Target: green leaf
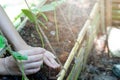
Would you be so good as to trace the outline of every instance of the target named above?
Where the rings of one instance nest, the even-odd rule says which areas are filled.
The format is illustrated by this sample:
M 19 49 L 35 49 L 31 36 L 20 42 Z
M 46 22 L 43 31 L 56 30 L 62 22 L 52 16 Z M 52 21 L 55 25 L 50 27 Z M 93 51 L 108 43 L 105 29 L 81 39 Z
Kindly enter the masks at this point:
M 39 9 L 41 10 L 39 11 L 44 12 L 55 10 L 55 6 L 52 4 L 47 4 L 43 6 Z
M 5 36 L 4 38 L 1 34 L 0 36 L 0 48 L 4 48 L 6 44 L 6 41 Z
M 55 10 L 56 7 L 64 2 L 66 0 L 59 0 L 61 1 L 56 1 L 52 2 L 49 4 L 47 4 L 41 7 L 40 10 L 42 12 L 52 11 Z
M 20 60 L 27 60 L 28 58 L 29 57 L 25 55 L 21 55 L 20 53 L 13 51 L 12 50 L 12 54 L 15 59 Z
M 33 14 L 30 10 L 26 9 L 22 9 L 22 12 L 28 17 L 30 21 L 35 23 L 37 18 L 36 18 L 35 14 Z

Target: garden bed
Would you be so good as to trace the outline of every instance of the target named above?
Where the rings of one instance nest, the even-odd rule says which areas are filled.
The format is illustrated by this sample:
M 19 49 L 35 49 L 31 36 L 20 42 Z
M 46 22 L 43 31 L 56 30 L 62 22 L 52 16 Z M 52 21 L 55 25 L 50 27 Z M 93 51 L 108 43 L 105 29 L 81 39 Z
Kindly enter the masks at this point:
M 85 4 L 84 4 L 83 8 L 82 6 L 78 7 L 77 4 L 75 7 L 75 4 L 64 4 L 60 5 L 63 7 L 58 8 L 56 11 L 57 20 L 57 24 L 59 32 L 59 43 L 56 39 L 56 35 L 55 34 L 56 30 L 55 29 L 54 12 L 47 12 L 45 13 L 48 18 L 48 20 L 50 21 L 46 22 L 40 17 L 40 20 L 42 20 L 48 28 L 47 30 L 43 28 L 43 30 L 48 38 L 53 48 L 57 54 L 58 57 L 63 65 L 66 61 L 70 52 L 73 47 L 78 36 L 79 31 L 81 30 L 89 15 L 89 11 L 91 11 L 95 1 L 93 0 L 93 2 L 89 2 L 89 1 Z M 41 39 L 40 41 L 39 36 L 35 29 L 35 27 L 32 23 L 28 22 L 27 22 L 26 26 L 22 29 L 20 33 L 23 38 L 29 45 L 34 46 L 42 46 L 41 43 Z M 49 79 L 54 77 L 58 74 L 56 74 L 54 72 L 49 74 L 50 71 L 51 73 L 51 69 L 49 72 L 49 68 L 45 66 L 44 67 L 41 71 L 43 71 L 47 77 L 48 79 L 49 77 Z M 48 45 L 49 44 L 45 43 L 45 49 L 49 50 L 50 52 L 51 50 Z M 73 64 L 73 62 L 71 65 L 71 69 Z M 71 8 L 71 9 L 68 8 L 72 7 Z M 66 19 L 67 21 L 64 20 Z M 75 11 L 72 11 L 73 10 Z M 71 13 L 68 13 L 69 12 Z M 56 73 L 56 70 L 55 71 Z M 56 75 L 53 75 L 54 74 Z
M 49 40 L 54 50 L 57 54 L 57 56 L 60 60 L 63 66 L 64 64 L 68 58 L 69 55 L 75 44 L 79 45 L 76 43 L 77 37 L 82 36 L 81 34 L 84 33 L 83 36 L 83 37 L 86 35 L 89 37 L 84 41 L 81 40 L 81 44 L 82 46 L 82 42 L 85 43 L 88 41 L 92 42 L 89 44 L 93 45 L 90 52 L 87 53 L 89 53 L 89 57 L 87 57 L 88 62 L 86 63 L 88 64 L 83 64 L 84 69 L 79 76 L 79 79 L 77 80 L 118 80 L 118 78 L 113 75 L 112 70 L 113 64 L 119 63 L 120 61 L 119 59 L 115 58 L 110 58 L 108 54 L 109 53 L 104 52 L 104 48 L 103 50 L 98 52 L 98 49 L 95 48 L 99 45 L 95 44 L 92 44 L 95 38 L 95 37 L 91 35 L 94 35 L 94 31 L 93 33 L 91 30 L 87 32 L 87 28 L 85 27 L 91 27 L 91 28 L 95 27 L 95 34 L 99 28 L 95 26 L 102 26 L 101 21 L 102 20 L 100 11 L 100 5 L 97 3 L 95 4 L 96 1 L 94 0 L 88 1 L 90 0 L 84 0 L 88 3 L 82 4 L 71 2 L 70 4 L 70 2 L 66 4 L 62 4 L 61 7 L 56 10 L 57 24 L 59 32 L 59 41 L 57 41 L 55 33 L 56 32 L 55 28 L 54 12 L 47 12 L 45 13 L 48 18 L 49 21 L 47 22 L 46 23 L 42 17 L 38 18 L 43 21 L 48 28 L 47 30 L 43 28 L 42 28 Z M 27 43 L 32 46 L 36 46 L 41 47 L 41 41 L 37 32 L 36 32 L 34 24 L 33 24 L 30 22 L 28 20 L 25 26 L 20 32 L 20 34 Z M 59 72 L 59 70 L 57 69 L 55 70 L 48 68 L 45 64 L 42 69 L 37 73 L 29 76 L 30 80 L 57 80 L 57 77 L 56 76 Z M 70 62 L 70 67 L 69 67 L 67 72 L 63 80 L 66 80 L 67 77 L 71 71 L 73 66 L 75 63 L 75 58 L 73 55 L 74 61 L 73 59 L 71 64 Z M 9 76 L 7 80 L 21 80 L 21 78 L 14 76 L 16 77 L 13 77 Z M 46 42 L 45 43 L 45 49 L 51 51 L 51 50 Z M 105 43 L 105 39 L 101 42 Z M 99 42 L 99 38 L 97 38 L 96 42 L 96 44 L 98 39 Z M 93 6 L 96 7 L 93 10 Z M 86 48 L 87 51 L 89 51 L 90 50 Z M 59 78 L 58 80 L 60 80 L 63 78 Z M 62 71 L 63 74 L 66 72 Z M 90 14 L 91 10 L 92 12 L 90 16 Z M 98 23 L 96 22 L 97 20 L 98 19 Z M 94 39 L 91 40 L 91 37 L 92 38 Z M 85 56 L 81 56 L 79 57 L 83 57 Z M 79 35 L 77 34 L 82 33 Z M 6 78 L 6 75 L 5 77 L 2 78 Z M 81 46 L 78 47 L 81 48 Z M 100 20 L 101 22 L 99 23 Z M 84 24 L 84 28 L 83 26 Z
M 62 6 L 56 10 L 57 22 L 57 24 L 59 32 L 59 43 L 56 39 L 56 35 L 55 34 L 56 30 L 55 29 L 54 12 L 47 12 L 45 13 L 48 18 L 48 19 L 50 21 L 46 22 L 40 17 L 40 20 L 42 20 L 48 28 L 47 30 L 43 28 L 43 29 L 51 44 L 53 48 L 57 54 L 58 57 L 63 65 L 66 61 L 70 52 L 72 49 L 78 36 L 79 32 L 83 27 L 83 26 L 85 23 L 90 14 L 89 13 L 92 9 L 95 2 L 94 0 L 91 2 L 88 1 L 86 4 L 81 4 L 81 6 L 79 6 L 75 4 L 69 3 L 60 5 Z M 27 22 L 26 26 L 22 29 L 20 33 L 25 41 L 30 45 L 35 46 L 41 46 L 41 42 L 39 38 L 37 33 L 33 24 L 29 22 Z M 57 75 L 53 72 L 52 74 L 51 70 L 49 72 L 49 68 L 47 68 L 44 66 L 43 70 L 42 70 L 49 79 L 54 77 Z M 45 48 L 50 51 L 51 51 L 51 50 L 48 45 L 49 44 L 45 43 Z M 71 69 L 73 64 L 73 62 L 71 65 Z M 56 75 L 51 75 L 54 74 Z M 72 11 L 73 10 L 75 11 Z M 56 73 L 56 70 L 55 71 Z M 49 73 L 50 72 L 50 75 Z

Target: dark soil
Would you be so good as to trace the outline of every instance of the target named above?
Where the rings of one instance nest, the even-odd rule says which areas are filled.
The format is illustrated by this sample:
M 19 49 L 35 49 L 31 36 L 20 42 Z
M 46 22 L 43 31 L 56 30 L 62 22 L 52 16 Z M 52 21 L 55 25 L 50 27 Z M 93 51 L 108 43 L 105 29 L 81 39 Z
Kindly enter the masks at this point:
M 113 66 L 117 64 L 120 64 L 120 58 L 113 57 L 109 55 L 107 49 L 108 51 L 107 47 L 101 48 L 99 48 L 103 45 L 106 46 L 106 44 L 104 41 L 104 45 L 102 42 L 105 40 L 102 40 L 99 38 L 96 40 L 101 42 L 101 43 L 98 49 L 98 43 L 97 45 L 95 41 L 94 48 L 93 46 L 91 53 L 90 51 L 90 55 L 89 55 L 87 64 L 85 66 L 85 70 L 81 72 L 81 74 L 79 78 L 79 80 L 120 80 L 113 72 L 112 69 L 113 71 Z M 100 36 L 102 37 L 105 35 Z
M 48 20 L 50 21 L 46 22 L 40 16 L 40 20 L 43 21 L 48 28 L 47 30 L 43 28 L 42 28 L 49 40 L 53 48 L 57 54 L 57 56 L 60 60 L 62 64 L 64 64 L 71 50 L 74 45 L 76 38 L 77 40 L 78 33 L 79 33 L 88 17 L 91 10 L 95 1 L 96 0 L 84 0 L 87 2 L 83 4 L 74 1 L 74 0 L 72 1 L 74 2 L 69 2 L 61 5 L 61 7 L 56 9 L 57 17 L 57 22 L 59 33 L 59 43 L 56 39 L 56 34 L 54 17 L 54 13 L 52 12 L 47 12 L 45 13 L 48 18 Z M 97 52 L 94 47 L 92 51 L 90 54 L 88 62 L 86 66 L 86 70 L 82 72 L 79 78 L 79 80 L 119 80 L 118 78 L 114 76 L 111 70 L 114 63 L 115 64 L 120 63 L 120 60 L 115 58 L 110 58 L 109 59 L 108 54 L 104 54 L 103 52 L 100 52 L 102 54 L 98 55 L 97 54 L 98 52 Z M 23 38 L 29 45 L 37 47 L 41 47 L 41 41 L 37 32 L 36 32 L 34 24 L 28 21 L 24 28 L 21 30 L 20 34 Z M 59 70 L 55 70 L 51 69 L 45 65 L 38 73 L 28 76 L 30 80 L 56 80 L 56 76 Z M 15 76 L 5 76 L 0 79 L 1 80 L 21 80 L 21 77 Z M 45 49 L 51 51 L 51 50 L 48 45 L 44 40 L 45 45 Z

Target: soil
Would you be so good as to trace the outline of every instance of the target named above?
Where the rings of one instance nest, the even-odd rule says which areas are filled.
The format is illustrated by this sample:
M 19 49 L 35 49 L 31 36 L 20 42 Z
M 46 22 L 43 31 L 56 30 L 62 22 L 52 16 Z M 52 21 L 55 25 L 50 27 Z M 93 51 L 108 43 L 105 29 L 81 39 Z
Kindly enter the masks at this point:
M 115 64 L 119 64 L 120 63 L 120 59 L 118 58 L 110 57 L 109 54 L 103 51 L 99 51 L 93 47 L 94 48 L 91 52 L 88 58 L 88 61 L 85 67 L 86 69 L 85 70 L 81 72 L 81 74 L 79 78 L 79 80 L 120 80 L 113 72 L 112 69 Z
M 71 0 L 69 2 L 61 5 L 59 9 L 58 7 L 56 11 L 57 20 L 57 24 L 59 32 L 59 41 L 56 40 L 55 19 L 54 21 L 54 12 L 47 12 L 45 13 L 48 18 L 48 22 L 44 22 L 46 21 L 40 16 L 40 20 L 45 23 L 45 24 L 48 28 L 47 30 L 43 28 L 42 28 L 49 40 L 54 50 L 57 54 L 57 56 L 60 60 L 62 64 L 64 64 L 71 50 L 74 45 L 76 38 L 77 40 L 78 33 L 79 33 L 88 17 L 91 10 L 95 2 L 95 0 L 84 0 L 87 2 L 79 3 L 77 1 Z M 92 50 L 88 59 L 89 59 L 87 64 L 86 67 L 85 71 L 82 72 L 78 80 L 120 80 L 115 76 L 114 76 L 111 70 L 113 65 L 113 64 L 120 63 L 120 60 L 116 58 L 110 58 L 107 53 L 105 55 L 103 51 L 98 51 L 95 46 L 97 45 L 95 45 Z M 29 45 L 37 47 L 41 47 L 41 41 L 37 32 L 36 32 L 34 24 L 28 21 L 25 26 L 21 31 L 20 34 L 23 38 Z M 44 67 L 38 73 L 28 76 L 30 80 L 56 80 L 56 75 L 58 74 L 59 70 L 54 70 L 44 65 Z M 5 76 L 0 79 L 1 80 L 21 80 L 21 77 L 15 76 Z M 45 49 L 51 51 L 51 50 L 48 45 L 44 40 L 45 45 Z M 72 62 L 71 66 L 71 68 L 73 64 Z M 99 53 L 101 54 L 96 54 Z

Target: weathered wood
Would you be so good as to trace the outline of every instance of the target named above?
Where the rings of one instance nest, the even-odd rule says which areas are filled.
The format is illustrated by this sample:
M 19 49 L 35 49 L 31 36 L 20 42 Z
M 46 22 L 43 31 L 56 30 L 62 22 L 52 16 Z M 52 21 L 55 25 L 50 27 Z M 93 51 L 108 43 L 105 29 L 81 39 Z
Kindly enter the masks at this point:
M 102 31 L 104 34 L 106 30 L 105 23 L 105 0 L 100 0 L 100 10 L 101 18 L 100 16 L 101 20 L 99 21 L 101 21 L 101 25 Z
M 120 10 L 113 10 L 112 12 L 112 16 L 120 16 Z
M 112 0 L 112 24 L 115 26 L 119 26 L 120 24 L 120 0 Z
M 96 3 L 95 4 L 92 10 L 89 18 L 91 22 L 92 22 L 92 21 L 97 14 L 99 13 L 100 7 L 98 6 L 100 6 L 98 2 Z
M 84 25 L 78 36 L 77 40 L 73 48 L 72 47 L 72 51 L 71 51 L 69 56 L 64 66 L 64 68 L 60 73 L 60 75 L 57 80 L 63 80 L 64 77 L 66 72 L 70 65 L 70 64 L 72 61 L 80 45 L 83 40 L 84 37 L 87 32 L 88 28 L 90 25 L 92 21 L 96 15 L 96 14 L 99 10 L 99 5 L 97 2 L 92 10 L 89 18 Z M 66 71 L 65 72 L 65 70 L 66 70 Z
M 112 16 L 112 19 L 115 20 L 120 20 L 120 15 L 118 16 Z
M 113 20 L 112 23 L 114 26 L 120 26 L 120 20 Z
M 112 0 L 105 0 L 106 8 L 105 6 L 106 12 L 106 26 L 111 26 L 112 24 Z
M 74 57 L 76 52 L 77 52 L 77 50 L 79 47 L 82 41 L 85 34 L 86 34 L 87 28 L 90 24 L 90 20 L 87 20 L 84 26 L 83 27 L 83 28 L 80 32 L 77 40 L 73 48 L 72 47 L 72 51 L 71 51 L 69 56 L 64 66 L 64 70 L 63 68 L 62 71 L 61 70 L 60 75 L 57 80 L 63 80 L 64 77 L 66 72 L 70 65 L 70 64 L 72 61 Z
M 120 0 L 112 0 L 113 3 L 120 3 Z
M 112 4 L 112 9 L 115 10 L 120 10 L 120 4 Z
M 82 47 L 79 48 L 78 54 L 75 59 L 75 64 L 74 64 L 70 73 L 66 80 L 77 80 L 79 75 L 81 72 L 83 64 L 83 61 L 85 49 L 85 44 L 86 42 L 84 40 Z

